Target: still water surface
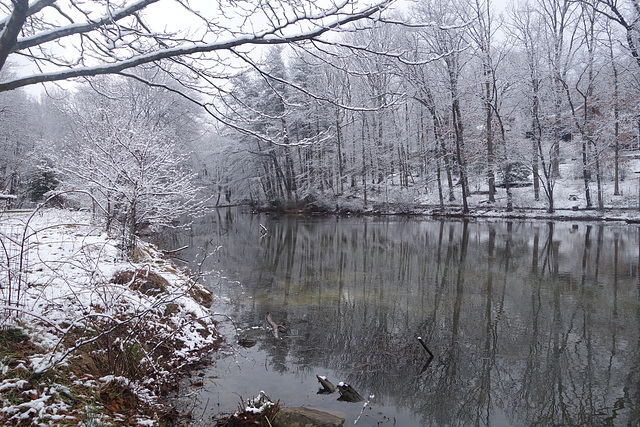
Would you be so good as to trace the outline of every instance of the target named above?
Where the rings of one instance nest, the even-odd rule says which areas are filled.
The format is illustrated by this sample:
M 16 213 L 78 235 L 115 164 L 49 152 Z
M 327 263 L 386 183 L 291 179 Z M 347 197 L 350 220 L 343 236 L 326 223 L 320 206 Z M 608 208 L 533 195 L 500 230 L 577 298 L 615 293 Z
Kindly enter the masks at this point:
M 201 426 L 219 412 L 235 412 L 240 399 L 256 396 L 261 390 L 287 406 L 308 406 L 337 412 L 346 418 L 346 425 L 374 426 L 381 425 L 412 426 L 479 425 L 502 426 L 559 425 L 603 426 L 640 425 L 640 356 L 639 227 L 625 224 L 513 221 L 441 221 L 428 218 L 329 217 L 312 218 L 259 215 L 233 208 L 217 210 L 195 222 L 189 231 L 165 237 L 164 248 L 190 247 L 180 255 L 194 268 L 221 273 L 207 276 L 207 284 L 218 296 L 213 309 L 232 318 L 218 317 L 232 347 L 202 377 L 204 386 L 186 390 L 199 396 L 194 415 Z M 332 383 L 347 382 L 371 402 L 367 405 L 337 401 L 338 394 L 318 394 L 316 375 L 325 375 Z M 288 329 L 279 341 L 273 336 L 266 321 L 267 312 Z M 436 357 L 423 372 L 428 355 L 416 339 L 422 337 Z

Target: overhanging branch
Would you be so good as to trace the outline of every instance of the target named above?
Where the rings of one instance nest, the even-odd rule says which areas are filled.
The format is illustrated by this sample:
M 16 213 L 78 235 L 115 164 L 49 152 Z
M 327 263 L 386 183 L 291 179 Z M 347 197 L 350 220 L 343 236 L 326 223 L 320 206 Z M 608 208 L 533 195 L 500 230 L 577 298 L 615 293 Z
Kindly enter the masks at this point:
M 379 3 L 360 11 L 348 13 L 343 10 L 347 2 L 337 5 L 321 14 L 312 14 L 305 16 L 298 16 L 294 19 L 262 31 L 256 34 L 247 34 L 225 40 L 208 43 L 196 43 L 168 48 L 162 47 L 152 52 L 144 54 L 135 54 L 129 58 L 87 67 L 79 67 L 59 70 L 11 79 L 0 83 L 0 92 L 35 84 L 65 80 L 80 77 L 88 77 L 107 74 L 114 74 L 133 67 L 166 59 L 187 56 L 196 54 L 227 51 L 242 46 L 276 45 L 296 43 L 307 40 L 314 40 L 326 33 L 356 21 L 369 18 L 387 8 L 395 0 L 384 0 Z M 57 40 L 66 31 L 72 34 L 83 33 L 89 31 L 89 26 L 96 23 L 70 25 L 66 30 L 62 29 L 52 31 L 45 35 L 40 35 L 28 40 L 20 41 L 22 47 L 33 46 L 40 46 L 43 41 Z M 114 18 L 131 14 L 158 0 L 141 0 L 133 5 L 116 13 Z M 311 29 L 288 35 L 284 34 L 285 30 L 304 22 L 313 25 Z M 9 52 L 15 52 L 18 43 L 14 40 L 5 45 Z M 332 23 L 324 24 L 323 20 L 333 17 Z M 15 0 L 21 2 L 27 0 Z M 41 1 L 46 4 L 46 0 Z

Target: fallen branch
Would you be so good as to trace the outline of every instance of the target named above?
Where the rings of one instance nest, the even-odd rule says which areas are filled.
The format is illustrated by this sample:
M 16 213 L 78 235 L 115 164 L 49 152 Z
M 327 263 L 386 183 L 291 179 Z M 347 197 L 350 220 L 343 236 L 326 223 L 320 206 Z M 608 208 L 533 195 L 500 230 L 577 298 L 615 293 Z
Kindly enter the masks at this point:
M 270 313 L 268 313 L 267 316 L 267 320 L 270 325 L 273 329 L 273 334 L 276 339 L 281 339 L 280 335 L 279 334 L 279 330 L 281 329 L 286 332 L 286 328 L 282 325 L 276 323 L 273 319 Z
M 173 254 L 179 252 L 188 248 L 190 247 L 187 245 L 186 245 L 179 248 L 171 250 L 164 250 L 160 251 L 163 252 L 165 254 Z

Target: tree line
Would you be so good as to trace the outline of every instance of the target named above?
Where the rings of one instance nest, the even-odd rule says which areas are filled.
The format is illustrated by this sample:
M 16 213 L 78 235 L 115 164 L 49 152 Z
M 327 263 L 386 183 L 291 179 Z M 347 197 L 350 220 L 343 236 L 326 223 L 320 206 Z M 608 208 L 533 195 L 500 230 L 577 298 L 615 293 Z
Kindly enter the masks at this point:
M 535 200 L 543 200 L 549 212 L 555 211 L 554 189 L 559 178 L 570 175 L 582 180 L 586 208 L 604 208 L 605 183 L 613 183 L 613 195 L 620 195 L 620 183 L 626 172 L 623 154 L 638 147 L 638 66 L 635 48 L 638 34 L 635 27 L 625 28 L 602 7 L 615 8 L 614 3 L 547 0 L 516 2 L 498 14 L 491 1 L 451 2 L 418 2 L 395 18 L 396 25 L 386 22 L 346 35 L 341 42 L 313 50 L 296 47 L 270 49 L 262 65 L 234 82 L 233 112 L 243 125 L 228 148 L 232 154 L 224 157 L 224 165 L 245 165 L 251 185 L 245 188 L 248 198 L 295 205 L 307 201 L 331 208 L 336 201 L 348 205 L 347 198 L 410 204 L 425 193 L 437 194 L 437 202 L 442 209 L 453 203 L 468 212 L 467 200 L 472 192 L 485 191 L 489 202 L 495 202 L 499 187 L 504 187 L 507 211 L 514 207 L 512 186 L 529 184 Z

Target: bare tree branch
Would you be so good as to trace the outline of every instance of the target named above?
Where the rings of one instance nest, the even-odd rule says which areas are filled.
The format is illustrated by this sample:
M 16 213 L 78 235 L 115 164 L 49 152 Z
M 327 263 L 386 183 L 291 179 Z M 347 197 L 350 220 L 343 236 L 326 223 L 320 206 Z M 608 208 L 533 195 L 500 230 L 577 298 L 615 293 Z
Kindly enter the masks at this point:
M 144 12 L 158 0 L 139 0 L 129 4 L 125 1 L 120 9 L 103 12 L 101 18 L 90 18 L 89 13 L 83 9 L 84 21 L 57 26 L 55 20 L 46 23 L 44 9 L 50 6 L 49 11 L 57 7 L 55 0 L 39 0 L 30 7 L 27 0 L 15 0 L 11 14 L 0 21 L 2 31 L 0 39 L 0 69 L 12 55 L 20 55 L 36 66 L 54 66 L 54 70 L 13 78 L 0 82 L 0 92 L 35 84 L 65 80 L 75 78 L 117 73 L 130 68 L 167 59 L 189 57 L 195 62 L 210 60 L 205 54 L 224 54 L 235 48 L 298 43 L 308 40 L 316 40 L 327 32 L 341 29 L 356 21 L 370 19 L 387 8 L 394 0 L 382 0 L 378 3 L 357 8 L 355 0 L 344 0 L 326 9 L 312 4 L 272 10 L 265 8 L 239 12 L 243 21 L 235 28 L 227 28 L 221 24 L 207 22 L 196 38 L 192 40 L 167 31 L 155 32 L 141 20 L 139 13 Z M 249 31 L 243 25 L 250 26 L 249 18 L 258 13 L 269 20 L 269 26 Z M 50 43 L 55 43 L 67 49 L 75 50 L 75 55 L 63 58 Z M 205 65 L 197 64 L 194 69 L 204 69 Z M 192 11 L 200 22 L 203 17 Z M 19 34 L 29 34 L 20 39 Z M 125 18 L 133 18 L 127 24 Z M 96 1 L 93 6 L 100 7 Z M 71 15 L 62 15 L 69 19 Z

